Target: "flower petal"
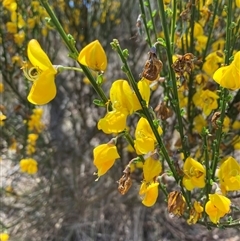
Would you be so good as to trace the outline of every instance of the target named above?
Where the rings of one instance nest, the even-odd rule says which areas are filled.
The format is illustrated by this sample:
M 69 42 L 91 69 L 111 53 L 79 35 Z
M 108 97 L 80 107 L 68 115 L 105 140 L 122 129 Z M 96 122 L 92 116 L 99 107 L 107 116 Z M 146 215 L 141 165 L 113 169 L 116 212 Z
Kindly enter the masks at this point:
M 83 48 L 80 53 L 78 57 L 78 61 L 83 65 L 87 66 L 92 69 L 98 71 L 105 71 L 105 70 L 107 66 L 107 59 L 106 54 L 102 46 L 98 40 L 95 40 Z
M 28 47 L 27 51 L 28 57 L 31 63 L 34 67 L 38 67 L 40 70 L 44 71 L 50 68 L 51 69 L 53 69 L 57 74 L 57 72 L 54 68 L 51 62 L 46 54 L 42 49 L 40 45 L 37 40 L 33 39 L 28 43 Z
M 55 73 L 53 73 L 51 69 L 47 69 L 49 70 L 44 71 L 37 80 L 33 83 L 32 87 L 28 96 L 28 100 L 33 104 L 42 105 L 46 104 L 52 100 L 56 95 L 55 75 Z

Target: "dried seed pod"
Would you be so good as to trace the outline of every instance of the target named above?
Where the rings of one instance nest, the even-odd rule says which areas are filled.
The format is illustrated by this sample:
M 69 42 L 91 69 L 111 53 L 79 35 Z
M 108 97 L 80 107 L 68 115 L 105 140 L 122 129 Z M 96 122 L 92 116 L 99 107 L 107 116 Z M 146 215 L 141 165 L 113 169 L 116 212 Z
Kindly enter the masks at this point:
M 149 54 L 149 59 L 147 60 L 143 69 L 143 71 L 140 76 L 146 78 L 148 80 L 153 81 L 157 79 L 162 69 L 163 64 L 162 63 L 157 57 L 155 48 L 151 48 L 151 51 L 147 54 Z
M 175 73 L 179 75 L 179 76 L 183 76 L 186 71 L 189 75 L 191 73 L 194 67 L 194 63 L 195 57 L 192 53 L 187 53 L 184 55 L 177 55 L 178 58 L 177 59 L 172 65 L 172 67 Z
M 219 118 L 221 114 L 220 112 L 215 112 L 212 117 L 211 120 L 211 122 L 214 128 L 217 129 L 218 129 L 218 126 L 217 121 Z
M 182 216 L 185 210 L 185 206 L 186 202 L 184 197 L 183 196 L 181 192 L 177 191 L 172 191 L 174 192 L 170 192 L 168 196 L 168 211 L 170 215 L 177 216 Z
M 129 175 L 125 174 L 119 179 L 118 184 L 118 190 L 122 195 L 126 194 L 132 185 L 132 180 Z

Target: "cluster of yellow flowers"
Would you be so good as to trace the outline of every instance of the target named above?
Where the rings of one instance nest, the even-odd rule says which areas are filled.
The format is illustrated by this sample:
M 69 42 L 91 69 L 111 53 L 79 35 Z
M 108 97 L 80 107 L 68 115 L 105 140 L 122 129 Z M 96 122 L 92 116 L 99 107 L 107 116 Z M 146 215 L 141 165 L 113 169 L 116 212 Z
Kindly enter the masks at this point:
M 124 135 L 136 153 L 137 157 L 130 161 L 123 173 L 122 178 L 118 181 L 120 194 L 125 194 L 131 186 L 131 174 L 134 170 L 131 165 L 141 161 L 143 176 L 139 192 L 143 204 L 148 207 L 152 206 L 156 203 L 159 193 L 159 189 L 163 190 L 168 199 L 168 212 L 180 217 L 188 210 L 188 224 L 194 224 L 207 215 L 213 224 L 218 224 L 221 218 L 230 212 L 231 201 L 227 196 L 228 192 L 240 190 L 240 165 L 233 155 L 220 159 L 226 154 L 220 150 L 221 138 L 223 134 L 228 132 L 231 127 L 233 131 L 239 129 L 240 121 L 236 120 L 231 121 L 229 117 L 213 111 L 218 109 L 224 113 L 226 107 L 222 108 L 222 102 L 227 103 L 226 92 L 240 90 L 240 51 L 232 51 L 233 58 L 227 57 L 223 49 L 226 45 L 223 39 L 219 39 L 211 47 L 212 52 L 204 56 L 203 61 L 199 64 L 196 57 L 191 53 L 176 56 L 172 64 L 172 52 L 168 57 L 173 72 L 169 80 L 170 84 L 165 82 L 169 92 L 165 99 L 170 102 L 178 117 L 179 132 L 182 139 L 180 145 L 184 156 L 181 165 L 169 157 L 172 152 L 171 148 L 166 148 L 164 142 L 161 137 L 166 129 L 162 125 L 164 118 L 158 118 L 158 114 L 149 107 L 151 91 L 151 86 L 154 81 L 160 83 L 159 76 L 163 63 L 157 58 L 156 45 L 159 41 L 152 47 L 138 83 L 134 79 L 127 64 L 127 51 L 122 51 L 116 39 L 111 44 L 113 49 L 117 51 L 124 65 L 123 70 L 130 80 L 118 79 L 112 83 L 108 98 L 101 103 L 106 109 L 106 115 L 98 121 L 97 127 L 105 133 L 117 136 L 107 143 L 98 145 L 93 151 L 93 162 L 96 167 L 98 179 L 108 171 L 120 157 L 116 145 L 118 138 Z M 28 44 L 27 51 L 29 62 L 24 64 L 23 69 L 26 78 L 33 82 L 28 98 L 31 103 L 37 105 L 48 104 L 56 95 L 55 76 L 68 67 L 53 65 L 47 55 L 43 50 L 37 40 L 33 39 Z M 82 68 L 83 73 L 86 67 L 97 73 L 93 83 L 95 90 L 102 85 L 97 79 L 107 68 L 107 56 L 99 41 L 95 40 L 84 47 L 75 58 Z M 193 40 L 196 42 L 192 51 L 199 54 L 203 54 L 209 37 L 204 35 L 204 25 L 208 22 L 210 5 L 214 4 L 210 1 L 200 1 L 199 7 L 201 15 L 199 22 L 194 22 Z M 162 177 L 170 173 L 162 173 L 162 160 L 166 160 L 172 175 L 180 186 L 181 190 L 168 193 L 162 181 Z M 31 158 L 21 160 L 20 166 L 24 172 L 33 173 L 37 168 L 36 161 Z M 134 137 L 131 136 L 127 126 L 128 117 L 137 113 L 139 118 L 134 129 Z M 28 140 L 28 154 L 34 154 L 37 134 L 30 134 Z M 186 136 L 198 139 L 199 149 L 196 151 L 186 144 Z M 234 134 L 234 143 L 230 144 L 236 149 L 239 149 L 239 134 Z M 183 125 L 179 118 L 186 117 L 190 118 L 183 131 Z M 190 44 L 189 35 L 184 35 L 180 40 L 184 43 Z M 33 117 L 32 123 L 28 125 L 37 130 L 42 130 L 41 125 L 37 127 Z M 187 4 L 186 10 L 181 13 L 187 18 L 190 7 Z M 204 189 L 196 198 L 193 189 Z M 208 123 L 207 118 L 212 114 L 211 127 Z M 210 139 L 212 131 L 217 140 Z M 169 112 L 159 114 L 168 116 Z M 236 1 L 235 5 L 239 7 L 239 1 Z M 217 17 L 213 23 L 217 24 Z M 180 48 L 178 40 L 176 46 Z M 186 191 L 193 196 L 186 195 Z M 214 150 L 209 150 L 210 145 Z M 165 1 L 167 5 L 171 1 Z M 196 66 L 196 72 L 192 72 Z M 187 127 L 193 125 L 193 129 Z M 178 81 L 179 87 L 175 86 Z M 220 87 L 217 91 L 218 84 Z
M 14 42 L 19 46 L 22 46 L 25 40 L 26 36 L 25 37 L 26 29 L 26 28 L 32 30 L 36 25 L 40 23 L 41 19 L 43 19 L 48 16 L 47 15 L 45 9 L 41 7 L 38 1 L 31 1 L 31 12 L 29 8 L 27 18 L 22 14 L 24 14 L 20 9 L 16 0 L 4 0 L 2 4 L 3 4 L 3 7 L 7 9 L 10 15 L 10 19 L 8 20 L 11 20 L 6 23 L 7 31 L 8 33 L 13 34 L 14 38 Z M 43 27 L 42 29 L 42 33 L 45 37 L 47 34 L 47 27 Z
M 38 165 L 37 161 L 33 158 L 31 158 L 31 157 L 36 151 L 36 142 L 39 137 L 39 135 L 42 131 L 44 128 L 44 123 L 43 125 L 41 118 L 42 120 L 43 109 L 39 108 L 34 108 L 32 114 L 27 122 L 29 132 L 34 132 L 28 134 L 27 142 L 26 151 L 27 156 L 31 156 L 28 158 L 25 158 L 20 160 L 20 168 L 22 172 L 25 172 L 29 174 L 35 174 L 38 170 Z
M 126 122 L 127 116 L 137 111 L 142 109 L 136 94 L 126 80 L 119 79 L 113 82 L 110 92 L 110 101 L 107 105 L 107 115 L 98 121 L 98 129 L 108 134 L 117 134 L 123 132 L 127 127 Z M 27 100 L 35 104 L 45 104 L 52 100 L 56 94 L 56 88 L 54 80 L 57 71 L 48 58 L 36 40 L 31 40 L 28 45 L 28 56 L 32 66 L 29 70 L 24 69 L 24 74 L 34 82 Z M 143 198 L 143 204 L 147 206 L 152 206 L 156 202 L 158 195 L 159 183 L 156 178 L 161 174 L 162 169 L 161 162 L 152 154 L 144 161 L 143 168 L 143 181 L 139 193 Z M 240 166 L 233 157 L 230 157 L 220 165 L 219 174 L 220 186 L 223 194 L 229 191 L 233 191 L 240 190 Z M 138 155 L 154 153 L 156 142 L 156 138 L 146 118 L 141 117 L 136 125 L 134 147 Z M 206 169 L 201 163 L 190 157 L 184 161 L 183 172 L 184 174 L 182 182 L 185 188 L 190 191 L 196 188 L 205 188 Z M 79 62 L 95 71 L 104 71 L 107 66 L 107 60 L 106 55 L 100 43 L 96 40 L 83 48 L 78 57 Z M 98 170 L 97 175 L 99 177 L 103 175 L 113 166 L 116 159 L 120 158 L 113 140 L 108 143 L 97 146 L 93 151 L 94 159 L 94 164 Z M 230 211 L 230 200 L 221 194 L 217 193 L 213 194 L 209 194 L 209 199 L 205 204 L 205 210 L 210 219 L 213 223 L 218 223 L 220 218 Z M 235 88 L 240 88 L 238 81 L 240 78 L 240 73 L 239 60 L 240 52 L 235 55 L 234 60 L 229 66 L 223 67 L 217 70 L 214 75 L 215 80 L 222 85 L 227 83 L 228 78 L 226 74 L 233 77 L 237 84 L 228 86 L 230 89 Z M 217 103 L 216 101 L 219 97 L 214 93 L 208 90 L 200 90 L 194 97 L 195 104 L 201 107 L 204 102 L 203 111 L 208 116 L 212 110 L 217 108 Z M 150 92 L 149 82 L 144 78 L 138 82 L 138 88 L 144 101 L 149 102 Z M 200 202 L 196 201 L 192 212 L 189 219 L 189 223 L 196 223 L 204 210 Z M 34 173 L 37 169 L 36 163 L 32 158 L 21 160 L 21 169 L 30 173 Z M 35 151 L 34 146 L 38 136 L 30 133 L 28 150 L 30 154 Z M 38 130 L 42 128 L 34 117 L 29 120 L 29 128 Z M 209 109 L 208 98 L 214 100 Z M 161 136 L 162 130 L 158 124 L 158 132 Z M 33 68 L 37 71 L 31 76 Z M 200 98 L 206 98 L 203 102 Z M 35 115 L 38 111 L 35 108 Z M 206 97 L 198 97 L 202 95 Z

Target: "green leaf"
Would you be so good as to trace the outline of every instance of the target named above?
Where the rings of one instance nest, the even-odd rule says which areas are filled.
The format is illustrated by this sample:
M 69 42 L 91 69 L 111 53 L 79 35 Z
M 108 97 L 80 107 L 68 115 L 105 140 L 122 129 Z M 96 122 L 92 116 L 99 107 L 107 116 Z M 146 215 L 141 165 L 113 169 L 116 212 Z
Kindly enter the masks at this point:
M 101 107 L 105 107 L 105 103 L 101 100 L 97 99 L 94 99 L 93 101 L 93 105 L 94 104 L 97 106 Z
M 147 1 L 144 1 L 144 5 L 146 6 L 150 6 L 149 5 Z
M 157 10 L 154 10 L 152 13 L 152 17 L 155 17 L 157 12 Z
M 151 20 L 149 20 L 147 24 L 147 27 L 152 30 L 153 29 L 153 25 Z

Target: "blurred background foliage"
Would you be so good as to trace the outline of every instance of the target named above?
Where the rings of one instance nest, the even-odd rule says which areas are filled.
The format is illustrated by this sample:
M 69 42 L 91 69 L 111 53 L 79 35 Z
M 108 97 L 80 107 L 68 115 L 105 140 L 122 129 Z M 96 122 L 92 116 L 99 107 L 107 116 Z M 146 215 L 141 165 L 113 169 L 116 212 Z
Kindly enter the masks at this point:
M 7 116 L 6 120 L 1 120 L 1 193 L 0 228 L 2 232 L 7 230 L 10 234 L 10 240 L 29 241 L 85 241 L 96 240 L 101 241 L 132 240 L 137 241 L 146 240 L 150 241 L 163 240 L 193 240 L 213 240 L 214 233 L 196 226 L 189 228 L 180 219 L 170 220 L 166 211 L 163 197 L 159 197 L 162 201 L 152 208 L 144 207 L 138 197 L 138 188 L 141 178 L 137 178 L 132 188 L 136 191 L 130 192 L 125 196 L 118 194 L 116 181 L 120 178 L 125 166 L 131 158 L 131 153 L 126 152 L 126 145 L 119 143 L 122 157 L 110 171 L 96 183 L 94 174 L 95 169 L 92 163 L 92 148 L 101 143 L 109 141 L 109 137 L 99 132 L 96 127 L 96 123 L 103 114 L 103 110 L 93 105 L 93 101 L 97 96 L 84 76 L 76 72 L 70 72 L 57 76 L 58 95 L 49 105 L 34 108 L 26 99 L 29 88 L 28 82 L 23 76 L 21 67 L 26 58 L 26 47 L 29 40 L 33 38 L 37 39 L 54 64 L 74 66 L 75 64 L 70 58 L 56 31 L 47 22 L 48 15 L 38 1 L 22 0 L 1 0 L 0 9 L 0 71 L 0 81 L 2 85 L 0 96 L 1 100 L 0 110 L 2 115 Z M 76 45 L 79 50 L 92 40 L 98 39 L 103 45 L 108 57 L 109 64 L 105 75 L 106 79 L 105 87 L 107 91 L 113 80 L 125 77 L 121 71 L 121 65 L 109 44 L 116 37 L 120 42 L 123 48 L 128 48 L 130 55 L 128 60 L 134 75 L 137 79 L 147 57 L 148 49 L 144 34 L 136 26 L 136 21 L 140 13 L 138 1 L 118 0 L 82 0 L 57 0 L 50 2 L 64 29 L 76 39 Z M 19 161 L 30 153 L 38 161 L 38 173 L 32 176 L 19 171 Z M 29 134 L 38 135 L 35 143 L 30 146 L 31 140 Z M 39 118 L 35 119 L 35 112 L 41 112 Z M 220 239 L 224 232 L 220 231 L 216 237 Z M 225 237 L 233 234 L 224 230 Z M 156 106 L 159 98 L 155 97 L 155 102 Z M 29 146 L 35 150 L 29 151 Z

